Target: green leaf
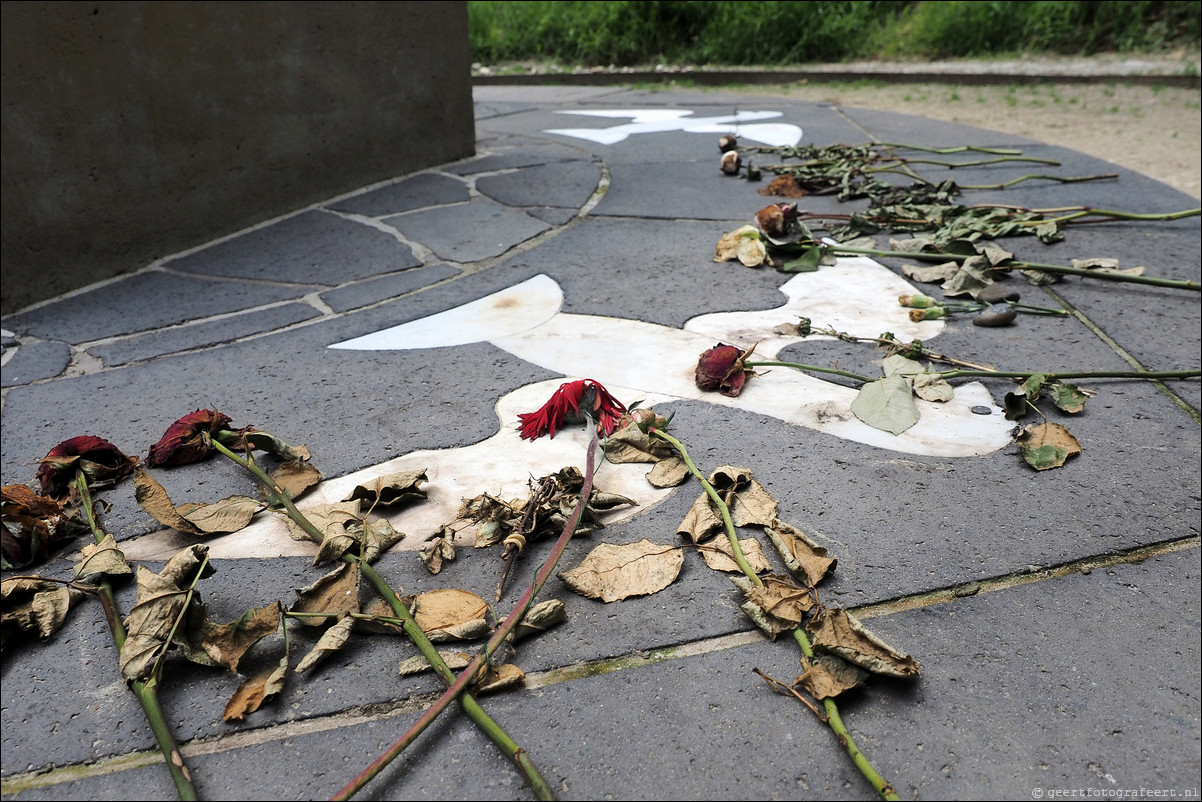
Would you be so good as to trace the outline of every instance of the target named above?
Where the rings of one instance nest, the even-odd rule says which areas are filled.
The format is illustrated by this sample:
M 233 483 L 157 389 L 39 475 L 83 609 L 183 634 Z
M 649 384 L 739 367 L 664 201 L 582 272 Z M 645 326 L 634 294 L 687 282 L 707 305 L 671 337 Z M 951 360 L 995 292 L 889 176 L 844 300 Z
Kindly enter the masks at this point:
M 777 269 L 781 272 L 788 273 L 800 273 L 817 271 L 822 262 L 823 250 L 821 247 L 815 246 L 804 251 L 800 257 L 784 263 Z
M 910 428 L 919 420 L 919 414 L 910 387 L 903 377 L 897 375 L 866 383 L 861 389 L 855 400 L 851 403 L 851 410 L 861 421 L 872 427 L 898 435 Z
M 1082 411 L 1090 393 L 1082 390 L 1071 384 L 1058 382 L 1054 382 L 1047 388 L 1050 392 L 1050 397 L 1057 408 L 1067 413 L 1074 414 Z

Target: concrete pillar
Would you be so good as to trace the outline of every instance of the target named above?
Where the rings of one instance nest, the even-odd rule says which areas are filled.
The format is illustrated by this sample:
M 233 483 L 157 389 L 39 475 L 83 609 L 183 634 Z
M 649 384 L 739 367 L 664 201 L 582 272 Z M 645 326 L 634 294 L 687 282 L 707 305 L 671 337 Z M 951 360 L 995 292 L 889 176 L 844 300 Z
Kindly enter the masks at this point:
M 466 2 L 66 2 L 2 2 L 2 274 L 4 314 L 92 282 L 139 268 L 160 257 L 364 185 L 471 155 L 475 144 Z

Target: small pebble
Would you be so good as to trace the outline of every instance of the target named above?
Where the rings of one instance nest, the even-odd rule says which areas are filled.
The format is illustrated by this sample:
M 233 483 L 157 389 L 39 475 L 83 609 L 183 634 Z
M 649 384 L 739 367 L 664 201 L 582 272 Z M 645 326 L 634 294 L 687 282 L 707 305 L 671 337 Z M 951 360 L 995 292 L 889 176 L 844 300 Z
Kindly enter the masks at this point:
M 999 284 L 995 283 L 987 286 L 977 294 L 976 299 L 983 303 L 992 304 L 996 304 L 1008 301 L 1016 302 L 1020 299 L 1020 295 L 1018 291 Z
M 992 411 L 990 407 L 981 405 L 971 407 L 971 413 L 978 415 L 991 415 Z
M 1017 316 L 1017 310 L 1005 304 L 995 304 L 973 317 L 973 325 L 985 327 L 1000 327 L 1010 325 Z

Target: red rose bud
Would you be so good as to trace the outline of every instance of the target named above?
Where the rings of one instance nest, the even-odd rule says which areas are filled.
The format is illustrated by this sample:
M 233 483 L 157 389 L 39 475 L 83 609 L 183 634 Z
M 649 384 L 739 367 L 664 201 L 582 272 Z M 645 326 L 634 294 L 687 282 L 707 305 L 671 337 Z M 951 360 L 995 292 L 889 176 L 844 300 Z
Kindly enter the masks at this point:
M 744 367 L 744 362 L 755 348 L 742 351 L 736 347 L 721 343 L 706 351 L 700 356 L 695 373 L 696 384 L 701 390 L 711 391 L 715 390 L 726 396 L 734 397 L 739 395 L 742 391 L 747 379 L 758 375 L 752 370 Z
M 208 458 L 214 451 L 208 441 L 220 432 L 229 429 L 231 422 L 229 417 L 215 410 L 201 409 L 189 414 L 175 421 L 159 441 L 150 447 L 147 463 L 150 467 L 191 464 Z M 248 427 L 238 432 L 248 432 L 252 427 Z
M 85 435 L 72 438 L 55 446 L 41 462 L 37 472 L 37 478 L 41 484 L 42 494 L 61 501 L 70 496 L 77 472 L 83 472 L 93 489 L 116 484 L 131 475 L 138 461 L 136 457 L 127 456 L 111 443 L 99 437 Z
M 728 175 L 734 175 L 739 172 L 741 165 L 741 159 L 738 152 L 733 149 L 724 153 L 721 159 L 721 164 L 720 168 L 722 172 Z

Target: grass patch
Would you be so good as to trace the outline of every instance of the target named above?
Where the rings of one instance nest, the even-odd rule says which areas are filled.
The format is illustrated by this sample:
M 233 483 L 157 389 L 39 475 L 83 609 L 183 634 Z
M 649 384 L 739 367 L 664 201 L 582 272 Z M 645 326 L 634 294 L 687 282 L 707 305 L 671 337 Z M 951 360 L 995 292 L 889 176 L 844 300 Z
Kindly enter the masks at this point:
M 567 0 L 468 0 L 469 30 L 473 61 L 488 64 L 527 60 L 554 60 L 570 66 L 632 66 L 658 63 L 688 63 L 721 66 L 775 66 L 837 62 L 860 58 L 916 58 L 985 57 L 1027 54 L 1086 55 L 1099 52 L 1149 52 L 1199 44 L 1202 3 L 1191 0 L 1161 2 L 1152 0 L 992 0 L 988 2 L 876 0 L 811 0 L 802 4 L 785 0 L 613 0 L 602 2 Z

